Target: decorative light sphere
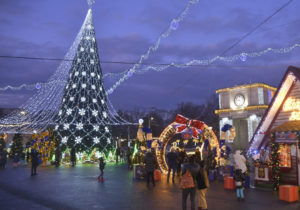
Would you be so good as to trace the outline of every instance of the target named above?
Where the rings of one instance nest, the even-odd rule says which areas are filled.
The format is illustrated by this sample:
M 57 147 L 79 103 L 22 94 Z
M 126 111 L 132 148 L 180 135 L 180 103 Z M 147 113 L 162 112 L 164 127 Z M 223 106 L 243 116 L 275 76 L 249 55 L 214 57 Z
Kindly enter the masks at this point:
M 132 70 L 131 72 L 130 70 L 127 74 L 128 77 L 131 77 L 133 74 Z
M 92 77 L 95 77 L 95 73 L 93 71 L 91 74 Z
M 74 84 L 73 83 L 72 88 L 76 88 L 76 84 Z
M 36 89 L 41 89 L 41 87 L 42 87 L 40 83 L 37 83 L 36 85 Z
M 139 119 L 139 124 L 143 124 L 144 122 L 144 120 L 143 119 Z
M 171 29 L 173 30 L 177 30 L 177 29 L 179 25 L 178 21 L 174 20 L 171 22 Z
M 86 100 L 86 98 L 85 97 L 81 97 L 81 102 L 85 102 Z
M 92 101 L 93 103 L 97 103 L 97 99 L 93 98 Z
M 75 76 L 78 76 L 79 74 L 79 72 L 77 70 L 75 73 Z
M 104 100 L 102 98 L 101 100 L 101 104 L 104 104 Z
M 94 90 L 97 88 L 95 87 L 97 86 L 93 85 L 90 87 Z
M 86 71 L 83 71 L 82 74 L 84 76 L 86 76 Z
M 74 101 L 74 97 L 70 97 L 70 101 Z
M 84 84 L 86 83 L 82 84 L 82 88 L 86 88 L 86 84 Z
M 240 55 L 240 60 L 244 62 L 247 60 L 247 54 L 243 53 Z

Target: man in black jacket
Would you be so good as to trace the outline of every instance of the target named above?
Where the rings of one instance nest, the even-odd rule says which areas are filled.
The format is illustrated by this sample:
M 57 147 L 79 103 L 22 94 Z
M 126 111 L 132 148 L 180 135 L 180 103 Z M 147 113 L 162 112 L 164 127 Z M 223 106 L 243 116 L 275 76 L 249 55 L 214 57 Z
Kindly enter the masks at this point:
M 167 162 L 169 169 L 168 168 L 167 182 L 169 182 L 169 179 L 170 175 L 172 169 L 173 171 L 172 178 L 173 184 L 175 181 L 175 175 L 177 167 L 177 153 L 176 153 L 174 148 L 172 148 L 170 152 L 167 155 Z

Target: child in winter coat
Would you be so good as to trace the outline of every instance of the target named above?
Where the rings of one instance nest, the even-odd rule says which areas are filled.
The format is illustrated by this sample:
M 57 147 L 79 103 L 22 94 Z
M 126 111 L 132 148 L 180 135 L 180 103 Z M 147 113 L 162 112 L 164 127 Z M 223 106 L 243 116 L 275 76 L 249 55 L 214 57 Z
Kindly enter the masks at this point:
M 100 157 L 99 160 L 99 164 L 100 174 L 98 178 L 98 181 L 103 182 L 104 182 L 104 178 L 103 177 L 104 173 L 104 169 L 106 164 L 103 157 Z
M 236 169 L 234 174 L 234 178 L 236 187 L 236 191 L 237 199 L 240 200 L 244 200 L 244 194 L 243 183 L 245 179 L 241 169 Z

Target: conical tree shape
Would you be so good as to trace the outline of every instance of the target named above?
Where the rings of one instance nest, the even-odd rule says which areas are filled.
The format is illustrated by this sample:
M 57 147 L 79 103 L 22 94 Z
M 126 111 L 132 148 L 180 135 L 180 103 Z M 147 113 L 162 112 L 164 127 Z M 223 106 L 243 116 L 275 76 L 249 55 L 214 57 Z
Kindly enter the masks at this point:
M 12 157 L 16 154 L 18 154 L 19 158 L 21 158 L 23 150 L 23 139 L 22 134 L 18 133 L 16 133 L 13 138 L 13 142 L 11 146 L 10 157 Z
M 84 151 L 91 150 L 94 148 L 99 148 L 99 151 L 105 151 L 111 144 L 111 130 L 109 124 L 107 102 L 105 90 L 103 85 L 102 74 L 95 35 L 94 27 L 92 19 L 92 10 L 89 9 L 86 20 L 84 23 L 84 31 L 70 70 L 70 75 L 66 86 L 59 113 L 56 122 L 56 128 L 58 136 L 62 144 L 70 148 L 75 146 L 78 151 Z

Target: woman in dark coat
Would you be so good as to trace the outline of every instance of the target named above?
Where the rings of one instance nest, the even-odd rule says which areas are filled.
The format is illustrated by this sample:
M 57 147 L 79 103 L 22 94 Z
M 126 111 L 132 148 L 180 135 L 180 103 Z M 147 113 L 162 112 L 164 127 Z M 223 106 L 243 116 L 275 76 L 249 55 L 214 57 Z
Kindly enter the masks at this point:
M 150 177 L 152 177 L 152 183 L 154 187 L 155 185 L 154 176 L 154 172 L 156 165 L 156 160 L 152 152 L 150 151 L 148 151 L 145 156 L 144 158 L 145 168 L 147 175 L 147 187 L 149 187 Z
M 38 152 L 36 150 L 32 150 L 31 153 L 31 160 L 32 164 L 31 169 L 31 176 L 37 175 L 36 170 L 38 166 L 38 161 L 39 163 L 38 158 Z

